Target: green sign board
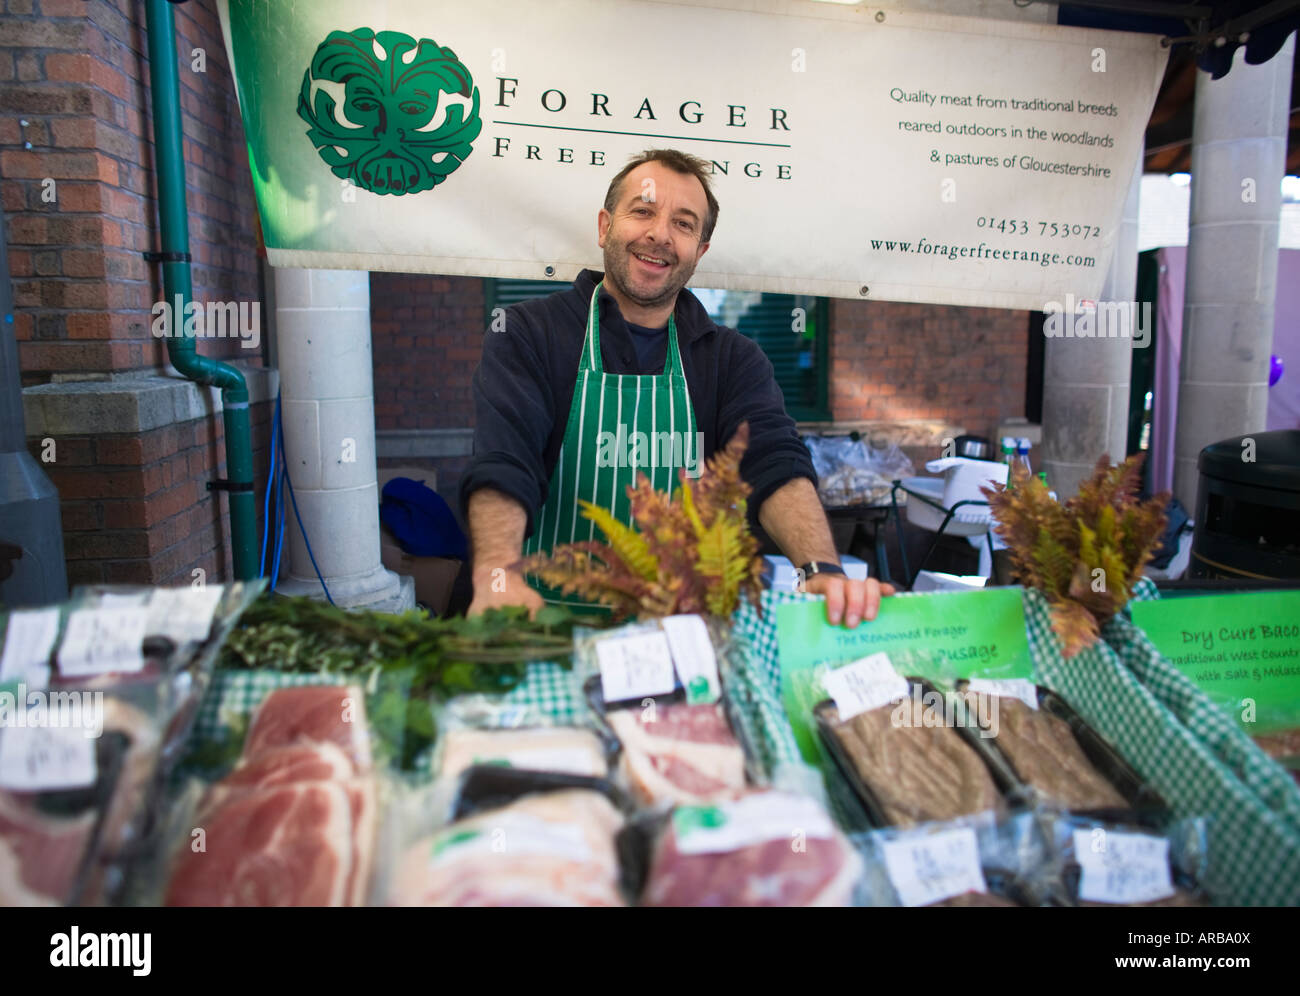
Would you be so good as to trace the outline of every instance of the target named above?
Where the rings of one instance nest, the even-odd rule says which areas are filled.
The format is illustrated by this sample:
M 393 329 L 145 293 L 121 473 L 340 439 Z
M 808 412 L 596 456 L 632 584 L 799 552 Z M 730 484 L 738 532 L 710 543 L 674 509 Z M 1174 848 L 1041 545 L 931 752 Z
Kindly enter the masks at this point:
M 822 760 L 811 718 L 814 705 L 828 697 L 822 679 L 827 671 L 876 652 L 886 652 L 898 673 L 923 677 L 940 686 L 964 678 L 1029 678 L 1033 676 L 1020 587 L 1006 587 L 972 591 L 896 595 L 882 600 L 878 618 L 852 629 L 827 624 L 825 604 L 822 600 L 788 603 L 776 609 L 783 700 L 804 758 L 812 763 Z
M 1143 629 L 1161 653 L 1252 734 L 1264 734 L 1300 725 L 1300 591 L 1270 591 L 1167 599 L 1134 603 L 1131 610 L 1134 623 Z

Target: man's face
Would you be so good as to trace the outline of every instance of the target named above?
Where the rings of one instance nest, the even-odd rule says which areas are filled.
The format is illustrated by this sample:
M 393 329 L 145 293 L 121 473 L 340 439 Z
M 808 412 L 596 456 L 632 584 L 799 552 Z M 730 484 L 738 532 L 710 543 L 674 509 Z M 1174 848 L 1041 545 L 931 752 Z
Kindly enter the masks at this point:
M 598 243 L 604 251 L 605 277 L 626 297 L 642 307 L 658 307 L 672 302 L 691 277 L 709 245 L 700 239 L 707 212 L 707 202 L 703 186 L 694 176 L 679 173 L 659 163 L 651 161 L 636 168 L 624 178 L 613 214 L 601 209 L 598 218 Z

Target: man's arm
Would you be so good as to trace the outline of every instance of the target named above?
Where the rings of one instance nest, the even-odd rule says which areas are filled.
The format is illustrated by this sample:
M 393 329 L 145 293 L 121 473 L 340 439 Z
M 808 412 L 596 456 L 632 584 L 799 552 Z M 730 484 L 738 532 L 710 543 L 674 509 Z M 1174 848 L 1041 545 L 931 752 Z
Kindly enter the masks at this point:
M 520 559 L 527 519 L 526 511 L 514 498 L 490 488 L 480 488 L 471 494 L 468 501 L 468 520 L 471 542 L 473 598 L 467 614 L 475 615 L 490 607 L 510 605 L 523 605 L 534 611 L 543 605 L 543 600 L 518 571 L 511 570 L 510 566 Z
M 826 515 L 812 482 L 800 476 L 790 480 L 769 495 L 759 508 L 758 517 L 761 526 L 797 568 L 812 561 L 840 563 Z M 882 585 L 874 578 L 858 581 L 836 575 L 818 574 L 806 582 L 805 590 L 826 596 L 828 623 L 838 625 L 842 619 L 849 628 L 855 628 L 861 619 L 873 620 L 878 613 L 880 597 L 894 593 L 892 586 Z

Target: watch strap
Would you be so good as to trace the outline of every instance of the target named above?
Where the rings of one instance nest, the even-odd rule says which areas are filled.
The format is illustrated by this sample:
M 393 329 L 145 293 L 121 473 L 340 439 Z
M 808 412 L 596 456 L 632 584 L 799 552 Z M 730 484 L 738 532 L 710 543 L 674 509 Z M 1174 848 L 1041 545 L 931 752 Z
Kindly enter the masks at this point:
M 838 564 L 830 562 L 817 561 L 813 561 L 801 566 L 800 569 L 803 572 L 805 579 L 810 578 L 818 574 L 824 574 L 842 576 L 847 576 L 845 570 Z

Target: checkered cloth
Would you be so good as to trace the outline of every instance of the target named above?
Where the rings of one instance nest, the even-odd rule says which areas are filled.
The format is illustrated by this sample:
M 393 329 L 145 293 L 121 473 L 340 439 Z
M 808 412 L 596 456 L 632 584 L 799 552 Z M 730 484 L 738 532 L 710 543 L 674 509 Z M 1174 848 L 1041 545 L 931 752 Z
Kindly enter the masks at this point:
M 1289 774 L 1269 758 L 1181 672 L 1168 662 L 1123 613 L 1106 625 L 1102 639 L 1067 662 L 1051 628 L 1047 601 L 1038 591 L 1027 590 L 1023 593 L 1028 638 L 1037 680 L 1062 695 L 1164 798 L 1178 818 L 1205 816 L 1209 825 L 1210 859 L 1205 888 L 1219 905 L 1279 905 L 1300 903 L 1300 793 Z M 766 591 L 762 619 L 746 604 L 735 614 L 734 626 L 750 642 L 747 672 L 762 683 L 780 705 L 780 668 L 775 616 L 776 606 L 816 596 Z M 831 804 L 842 826 L 851 831 L 863 828 L 861 811 L 837 788 L 840 778 L 829 784 Z M 1135 589 L 1135 600 L 1159 598 L 1155 584 L 1144 578 Z M 793 748 L 792 734 L 783 716 L 771 725 L 782 726 Z
M 1230 905 L 1279 905 L 1300 903 L 1300 792 L 1286 772 L 1273 762 L 1179 670 L 1169 663 L 1123 613 L 1104 626 L 1102 639 L 1068 661 L 1062 659 L 1059 642 L 1051 630 L 1047 601 L 1038 591 L 1025 591 L 1026 622 L 1039 681 L 1061 694 L 1099 733 L 1106 737 L 1167 802 L 1177 818 L 1205 816 L 1208 824 L 1210 865 L 1204 885 L 1216 903 Z M 1153 584 L 1144 580 L 1134 596 L 1139 599 L 1158 597 Z

